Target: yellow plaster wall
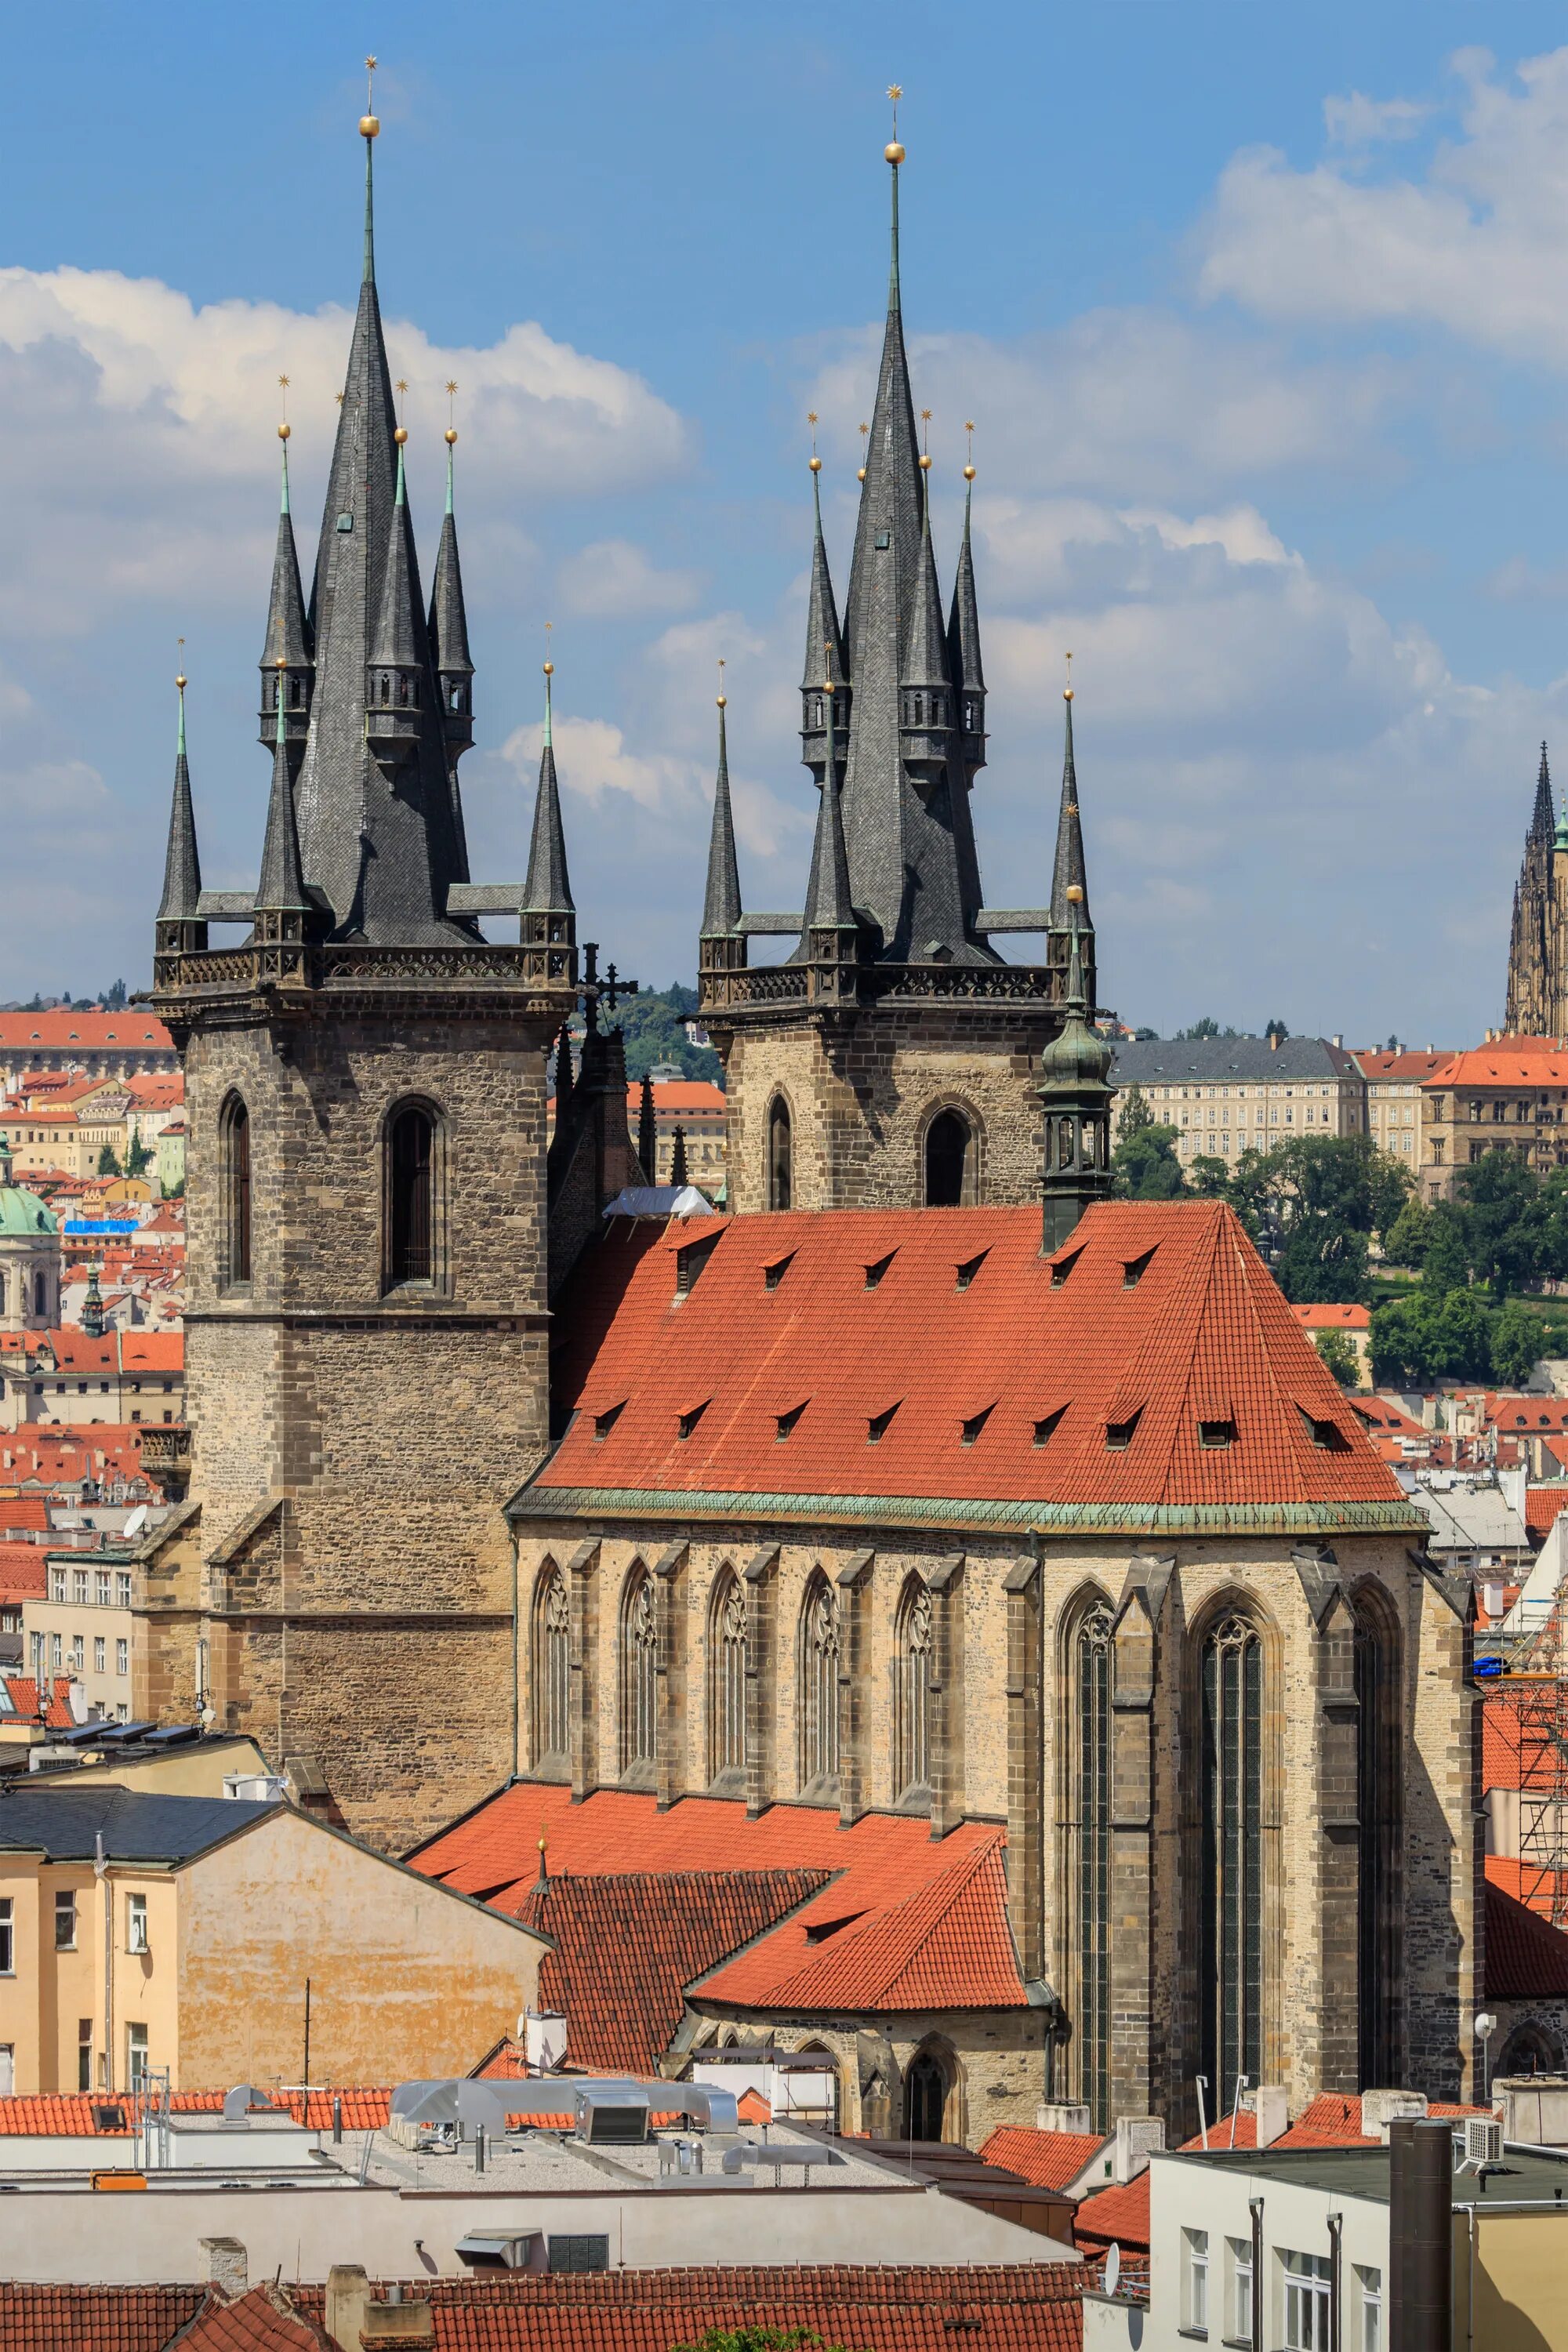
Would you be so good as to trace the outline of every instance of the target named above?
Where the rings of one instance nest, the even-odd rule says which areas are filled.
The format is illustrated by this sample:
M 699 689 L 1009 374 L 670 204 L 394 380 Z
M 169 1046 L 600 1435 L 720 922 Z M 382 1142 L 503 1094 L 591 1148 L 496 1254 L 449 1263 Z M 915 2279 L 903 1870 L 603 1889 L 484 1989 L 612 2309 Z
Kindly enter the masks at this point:
M 1473 2332 L 1468 2332 L 1469 2317 L 1463 2282 L 1468 2252 L 1463 2237 L 1465 2216 L 1455 2216 L 1457 2289 L 1454 2334 L 1457 2345 L 1468 2343 L 1488 2352 L 1568 2352 L 1568 2297 L 1563 2291 L 1568 2273 L 1568 2210 L 1567 2207 L 1526 2213 L 1481 2215 L 1477 2221 Z

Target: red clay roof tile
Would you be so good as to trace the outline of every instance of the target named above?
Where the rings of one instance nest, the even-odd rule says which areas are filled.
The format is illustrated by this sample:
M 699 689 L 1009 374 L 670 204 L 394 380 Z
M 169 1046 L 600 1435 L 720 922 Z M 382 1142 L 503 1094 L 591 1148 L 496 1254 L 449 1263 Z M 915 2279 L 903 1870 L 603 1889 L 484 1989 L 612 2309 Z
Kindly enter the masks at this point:
M 999 2127 L 984 2142 L 979 2153 L 984 2161 L 1009 2168 L 1035 2186 L 1066 2190 L 1110 2143 L 1103 2134 L 1080 2134 L 1021 2127 Z

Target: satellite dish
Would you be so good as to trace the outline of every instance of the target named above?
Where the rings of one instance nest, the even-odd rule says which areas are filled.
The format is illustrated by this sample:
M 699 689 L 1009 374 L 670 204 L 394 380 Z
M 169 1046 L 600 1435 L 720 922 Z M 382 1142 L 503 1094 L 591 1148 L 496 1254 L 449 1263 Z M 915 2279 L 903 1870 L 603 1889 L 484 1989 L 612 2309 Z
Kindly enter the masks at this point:
M 150 1515 L 149 1507 L 145 1505 L 139 1505 L 131 1511 L 124 1524 L 123 1534 L 127 1538 L 139 1536 L 146 1527 Z
M 1120 2277 L 1121 2259 L 1119 2243 L 1113 2242 L 1109 2248 L 1105 2260 L 1103 2287 L 1104 2293 L 1109 2295 L 1115 2294 Z

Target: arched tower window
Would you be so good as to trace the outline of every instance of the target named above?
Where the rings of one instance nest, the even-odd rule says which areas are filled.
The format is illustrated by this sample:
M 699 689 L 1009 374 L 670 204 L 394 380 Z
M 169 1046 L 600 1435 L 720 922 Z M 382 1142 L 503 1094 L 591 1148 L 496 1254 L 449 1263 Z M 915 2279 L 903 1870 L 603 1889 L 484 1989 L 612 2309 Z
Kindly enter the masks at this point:
M 1078 2053 L 1079 2095 L 1096 2129 L 1109 2129 L 1110 2053 L 1110 1719 L 1112 1609 L 1103 1598 L 1097 1598 L 1078 1616 L 1069 1632 L 1066 1658 L 1070 1711 L 1065 1776 L 1068 1811 L 1068 1857 L 1072 1940 L 1069 1961 L 1073 1991 L 1073 2042 Z
M 948 2085 L 946 2073 L 938 2055 L 929 2049 L 921 2049 L 911 2060 L 904 2077 L 905 2137 L 931 2143 L 942 2140 Z
M 1258 1627 L 1234 1610 L 1213 1625 L 1203 1644 L 1201 1676 L 1202 1759 L 1200 1867 L 1203 2068 L 1217 2107 L 1233 2100 L 1239 2074 L 1256 2086 L 1261 2063 L 1262 1947 L 1262 1644 Z
M 722 1774 L 743 1772 L 747 1760 L 746 1725 L 746 1678 L 747 1631 L 745 1596 L 742 1585 L 731 1570 L 725 1570 L 718 1581 L 710 1615 L 708 1675 L 709 1780 L 718 1780 Z
M 801 1617 L 797 1678 L 801 1745 L 800 1777 L 804 1789 L 837 1777 L 840 1764 L 838 1675 L 842 1629 L 838 1599 L 824 1574 L 818 1570 L 808 1583 Z
M 1402 2042 L 1399 1999 L 1402 1823 L 1401 1749 L 1397 1624 L 1379 1593 L 1365 1590 L 1354 1597 L 1354 1685 L 1357 1703 L 1358 1939 L 1358 2078 L 1363 2089 L 1398 2081 Z
M 775 1096 L 770 1107 L 768 1121 L 768 1205 L 772 1211 L 787 1211 L 792 1207 L 793 1186 L 792 1120 L 788 1105 L 782 1097 Z
M 624 1776 L 640 1765 L 651 1765 L 655 1759 L 657 1730 L 657 1629 L 653 1587 L 646 1570 L 638 1566 L 627 1582 L 622 1604 L 620 1635 L 620 1770 Z
M 897 1632 L 895 1739 L 895 1789 L 901 1797 L 928 1791 L 931 1785 L 931 1696 L 932 1619 L 931 1594 L 922 1580 L 911 1578 L 907 1585 L 900 1609 Z
M 570 1755 L 570 1608 L 566 1584 L 559 1569 L 550 1563 L 539 1581 L 535 1600 L 532 1644 L 533 1758 L 535 1765 L 566 1760 Z
M 41 1270 L 35 1275 L 35 1298 L 34 1312 L 40 1318 L 47 1318 L 48 1310 L 48 1286 L 47 1274 Z
M 405 1103 L 395 1111 L 387 1127 L 385 1148 L 385 1182 L 386 1285 L 433 1283 L 437 1273 L 437 1125 L 434 1113 L 423 1104 Z
M 973 1192 L 973 1136 L 970 1125 L 961 1113 L 952 1108 L 942 1110 L 931 1122 L 926 1132 L 924 1152 L 924 1203 L 931 1207 L 960 1206 Z
M 250 1127 L 247 1107 L 238 1095 L 229 1097 L 220 1117 L 220 1195 L 222 1220 L 222 1278 L 227 1285 L 248 1283 L 252 1269 L 252 1187 Z

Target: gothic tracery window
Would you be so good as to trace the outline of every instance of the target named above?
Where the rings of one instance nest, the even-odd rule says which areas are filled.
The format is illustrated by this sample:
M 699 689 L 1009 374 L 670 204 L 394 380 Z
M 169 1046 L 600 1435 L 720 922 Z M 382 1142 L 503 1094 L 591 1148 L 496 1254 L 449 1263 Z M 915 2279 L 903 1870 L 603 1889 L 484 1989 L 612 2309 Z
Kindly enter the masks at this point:
M 931 1593 L 922 1580 L 911 1579 L 900 1611 L 896 1662 L 895 1788 L 899 1795 L 930 1789 L 931 1771 L 931 1701 L 932 1611 Z
M 638 1569 L 629 1581 L 622 1607 L 620 1654 L 621 1738 L 620 1768 L 623 1775 L 640 1764 L 652 1764 L 656 1752 L 657 1714 L 657 1626 L 653 1586 L 645 1570 Z
M 798 1681 L 801 1751 L 800 1776 L 804 1787 L 837 1777 L 840 1761 L 838 1679 L 842 1631 L 839 1600 L 824 1575 L 818 1570 L 808 1586 L 800 1625 Z
M 774 1211 L 787 1211 L 792 1207 L 793 1191 L 792 1123 L 788 1105 L 782 1097 L 775 1097 L 770 1106 L 768 1127 L 768 1207 Z
M 237 1094 L 226 1101 L 220 1118 L 220 1181 L 223 1219 L 223 1278 L 226 1284 L 247 1283 L 251 1279 L 252 1232 L 250 1129 L 247 1107 Z
M 1098 1600 L 1079 1620 L 1070 1643 L 1068 1664 L 1073 1714 L 1068 1770 L 1076 2006 L 1073 2039 L 1079 2054 L 1079 2094 L 1096 2129 L 1109 2128 L 1110 2037 L 1110 1929 L 1111 1636 L 1114 1615 L 1108 1602 Z
M 710 1620 L 709 1693 L 710 1780 L 715 1780 L 722 1774 L 744 1770 L 747 1760 L 746 1725 L 746 1609 L 744 1591 L 732 1570 L 726 1570 L 716 1592 Z
M 1204 2064 L 1216 2105 L 1232 2102 L 1239 2074 L 1257 2085 L 1261 2063 L 1262 1944 L 1262 1644 L 1257 1626 L 1237 1611 L 1226 1614 L 1208 1633 L 1202 1649 L 1202 1757 L 1200 1892 L 1202 1909 L 1202 2032 Z
M 386 1133 L 385 1279 L 389 1286 L 405 1283 L 431 1283 L 437 1277 L 437 1120 L 431 1110 L 420 1103 L 405 1103 L 392 1117 Z
M 1362 2088 L 1398 2080 L 1402 2059 L 1399 1993 L 1399 1868 L 1403 1840 L 1399 1766 L 1401 1741 L 1397 1685 L 1397 1635 L 1385 1612 L 1363 1592 L 1354 1605 L 1354 1687 L 1356 1696 L 1358 1861 L 1358 2074 Z
M 564 1759 L 570 1755 L 570 1605 L 564 1579 L 559 1570 L 551 1566 L 540 1587 L 535 1606 L 532 1669 L 534 1762 Z

